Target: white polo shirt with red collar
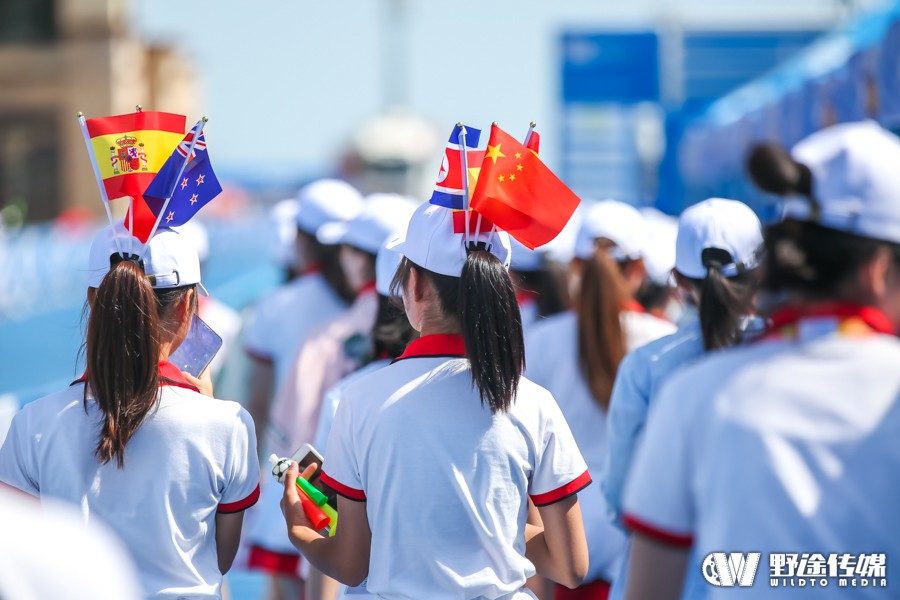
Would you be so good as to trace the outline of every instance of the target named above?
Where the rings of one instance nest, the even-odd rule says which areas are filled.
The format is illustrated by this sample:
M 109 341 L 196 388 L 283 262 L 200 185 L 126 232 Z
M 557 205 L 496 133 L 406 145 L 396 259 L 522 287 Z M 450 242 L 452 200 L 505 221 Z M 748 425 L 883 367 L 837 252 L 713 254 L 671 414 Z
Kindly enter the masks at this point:
M 325 457 L 322 480 L 350 500 L 366 501 L 372 540 L 367 590 L 375 596 L 398 598 L 534 598 L 522 587 L 536 569 L 525 557 L 524 533 L 529 497 L 539 506 L 554 503 L 584 489 L 591 481 L 585 464 L 555 400 L 546 390 L 523 378 L 520 382 L 517 396 L 509 411 L 493 414 L 474 390 L 461 336 L 432 334 L 412 342 L 405 353 L 392 364 L 361 378 L 346 388 L 336 414 Z
M 887 317 L 871 307 L 833 306 L 810 311 L 785 311 L 774 316 L 772 332 L 756 343 L 708 355 L 669 380 L 651 407 L 648 422 L 625 493 L 625 523 L 635 531 L 669 545 L 692 546 L 701 558 L 712 552 L 761 552 L 755 584 L 739 590 L 741 598 L 767 598 L 779 594 L 795 595 L 803 593 L 816 598 L 879 598 L 893 595 L 890 591 L 900 580 L 900 540 L 900 483 L 900 344 Z M 794 555 L 796 568 L 803 555 L 823 560 L 824 576 L 830 576 L 830 557 L 848 554 L 857 568 L 860 554 L 886 554 L 886 569 L 880 569 L 890 587 L 841 587 L 838 580 L 813 587 L 805 570 L 805 591 L 795 582 L 772 588 L 771 577 L 790 573 L 784 555 Z M 733 588 L 710 586 L 710 598 L 731 597 Z M 858 574 L 878 574 L 878 564 L 870 564 Z
M 568 423 L 592 473 L 601 473 L 608 454 L 607 414 L 594 399 L 581 372 L 578 359 L 578 316 L 570 311 L 547 318 L 535 326 L 526 340 L 527 376 L 552 393 Z M 626 535 L 611 522 L 600 484 L 587 489 L 582 500 L 582 511 L 589 551 L 589 567 L 585 582 L 600 580 L 612 582 L 619 573 L 626 550 Z M 675 325 L 644 312 L 635 305 L 619 313 L 629 351 L 675 331 Z
M 215 514 L 240 512 L 255 504 L 259 495 L 259 470 L 253 420 L 238 403 L 210 398 L 199 393 L 170 362 L 160 362 L 161 383 L 158 406 L 150 412 L 125 447 L 125 468 L 119 469 L 114 460 L 102 465 L 94 455 L 102 414 L 90 395 L 84 403 L 84 377 L 65 390 L 29 403 L 16 415 L 0 452 L 0 481 L 43 499 L 58 499 L 75 505 L 87 521 L 98 520 L 113 530 L 126 545 L 138 569 L 145 598 L 219 598 L 222 576 L 217 565 Z
M 312 332 L 336 318 L 347 308 L 347 304 L 334 291 L 316 268 L 311 268 L 302 276 L 288 283 L 260 301 L 244 332 L 244 346 L 246 353 L 256 360 L 273 363 L 275 374 L 275 392 L 279 388 L 289 372 L 292 362 L 302 344 Z

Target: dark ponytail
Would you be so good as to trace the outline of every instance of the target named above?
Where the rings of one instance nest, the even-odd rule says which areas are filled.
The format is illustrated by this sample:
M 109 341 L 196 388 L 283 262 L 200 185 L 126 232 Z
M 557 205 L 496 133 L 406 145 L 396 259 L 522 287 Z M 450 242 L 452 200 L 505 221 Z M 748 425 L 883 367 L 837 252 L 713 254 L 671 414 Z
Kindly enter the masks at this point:
M 625 333 L 620 320 L 620 311 L 628 299 L 620 267 L 605 249 L 599 248 L 591 258 L 583 261 L 580 288 L 576 302 L 576 309 L 578 316 L 578 351 L 579 367 L 593 397 L 600 407 L 607 410 L 618 367 L 627 350 Z
M 753 311 L 758 279 L 756 271 L 742 271 L 734 277 L 728 278 L 722 272 L 722 266 L 734 263 L 729 251 L 716 248 L 708 248 L 703 251 L 702 258 L 703 264 L 708 270 L 706 278 L 696 283 L 700 290 L 699 317 L 704 347 L 707 351 L 731 346 L 740 341 L 743 319 Z
M 118 468 L 124 467 L 125 446 L 158 401 L 159 375 L 158 364 L 165 325 L 161 317 L 194 286 L 155 291 L 137 262 L 127 260 L 115 264 L 96 290 L 88 323 L 86 342 L 87 377 L 84 392 L 85 409 L 91 392 L 103 415 L 95 456 L 104 464 L 115 458 Z M 192 309 L 196 310 L 196 295 Z
M 429 280 L 435 288 L 441 317 L 456 322 L 461 330 L 471 369 L 473 385 L 479 390 L 481 401 L 489 406 L 492 412 L 504 412 L 510 407 L 516 396 L 519 380 L 525 368 L 524 338 L 520 313 L 512 280 L 502 263 L 490 252 L 479 250 L 469 252 L 460 278 L 440 274 L 421 268 L 404 257 L 391 284 L 392 294 L 397 298 L 401 293 L 416 293 L 408 288 L 410 273 L 414 267 L 420 277 Z
M 310 234 L 298 228 L 298 236 L 305 238 L 306 258 L 309 263 L 316 264 L 320 268 L 322 277 L 335 293 L 346 302 L 351 302 L 355 295 L 347 281 L 340 263 L 340 245 L 329 245 L 323 244 L 316 239 L 315 235 Z
M 521 317 L 513 285 L 508 273 L 498 258 L 488 251 L 469 251 L 459 282 L 459 317 L 467 355 L 470 361 L 473 383 L 479 390 L 482 402 L 488 404 L 493 412 L 503 412 L 509 409 L 516 395 L 519 381 L 525 367 L 525 353 Z
M 401 355 L 406 347 L 415 337 L 416 333 L 410 324 L 402 308 L 390 297 L 378 294 L 378 307 L 372 332 L 373 358 L 378 359 L 383 357 L 396 358 Z

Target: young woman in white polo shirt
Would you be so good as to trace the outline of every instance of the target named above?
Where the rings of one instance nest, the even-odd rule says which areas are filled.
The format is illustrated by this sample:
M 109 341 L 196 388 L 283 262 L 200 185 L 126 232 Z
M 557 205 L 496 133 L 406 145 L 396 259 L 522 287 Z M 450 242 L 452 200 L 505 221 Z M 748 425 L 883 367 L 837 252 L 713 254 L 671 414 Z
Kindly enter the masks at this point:
M 43 499 L 58 499 L 77 505 L 86 519 L 102 521 L 122 539 L 138 568 L 145 598 L 219 598 L 223 573 L 231 567 L 240 537 L 243 511 L 256 502 L 259 494 L 259 472 L 252 418 L 238 403 L 213 399 L 208 384 L 179 372 L 166 358 L 184 341 L 197 306 L 196 293 L 201 276 L 196 251 L 173 230 L 156 233 L 141 259 L 121 260 L 117 248 L 141 247 L 139 241 L 123 237 L 104 230 L 94 242 L 90 265 L 92 281 L 103 276 L 96 289 L 89 290 L 90 315 L 87 326 L 85 375 L 67 389 L 28 404 L 16 416 L 0 452 L 0 481 Z
M 334 421 L 321 478 L 339 492 L 340 523 L 335 537 L 327 538 L 309 528 L 291 481 L 297 474 L 295 465 L 289 475 L 283 505 L 291 539 L 314 565 L 345 584 L 358 586 L 365 578 L 367 593 L 381 598 L 534 598 L 523 586 L 535 570 L 572 588 L 580 584 L 588 561 L 577 494 L 591 479 L 558 406 L 549 393 L 520 376 L 524 367 L 524 344 L 514 288 L 506 270 L 509 263 L 509 242 L 505 233 L 480 234 L 467 249 L 465 234 L 454 229 L 452 210 L 424 204 L 415 212 L 405 237 L 393 248 L 405 257 L 396 279 L 410 323 L 422 334 L 396 362 L 347 386 Z M 539 508 L 544 528 L 526 526 L 529 496 Z
M 780 594 L 821 598 L 884 598 L 900 578 L 900 549 L 897 475 L 900 471 L 900 349 L 896 329 L 900 322 L 900 170 L 900 141 L 873 122 L 842 124 L 816 133 L 798 144 L 791 154 L 772 146 L 758 148 L 751 157 L 750 170 L 767 191 L 785 194 L 785 221 L 766 229 L 763 290 L 782 303 L 773 315 L 770 331 L 758 342 L 712 355 L 678 373 L 664 386 L 652 410 L 625 495 L 625 521 L 635 532 L 628 595 L 632 600 L 678 598 L 686 563 L 685 547 L 692 544 L 701 558 L 712 552 L 758 553 L 749 570 L 705 567 L 711 598 L 728 597 L 739 584 L 741 598 L 767 598 Z
M 639 444 L 649 409 L 659 388 L 673 373 L 696 360 L 706 352 L 731 346 L 741 340 L 751 318 L 759 276 L 757 266 L 762 243 L 761 225 L 753 210 L 739 201 L 712 198 L 685 209 L 678 222 L 675 255 L 674 276 L 682 291 L 698 309 L 698 316 L 681 327 L 677 332 L 649 343 L 626 355 L 619 367 L 610 402 L 608 425 L 609 452 L 600 485 L 613 518 L 619 525 L 623 490 L 636 448 Z M 702 577 L 698 566 L 689 578 L 684 598 L 705 597 L 708 586 Z M 623 598 L 625 567 L 613 584 L 610 598 Z
M 573 269 L 577 283 L 573 292 L 575 310 L 552 317 L 535 326 L 528 339 L 528 377 L 551 392 L 556 399 L 592 472 L 600 473 L 607 452 L 606 421 L 610 395 L 619 362 L 627 351 L 674 331 L 674 325 L 645 313 L 633 298 L 645 279 L 642 257 L 645 243 L 643 218 L 636 209 L 621 202 L 603 201 L 586 210 L 578 235 Z M 585 491 L 582 507 L 590 557 L 590 566 L 585 584 L 577 593 L 584 597 L 604 599 L 625 555 L 625 535 L 610 523 L 599 485 Z M 569 592 L 559 589 L 556 597 L 566 598 Z

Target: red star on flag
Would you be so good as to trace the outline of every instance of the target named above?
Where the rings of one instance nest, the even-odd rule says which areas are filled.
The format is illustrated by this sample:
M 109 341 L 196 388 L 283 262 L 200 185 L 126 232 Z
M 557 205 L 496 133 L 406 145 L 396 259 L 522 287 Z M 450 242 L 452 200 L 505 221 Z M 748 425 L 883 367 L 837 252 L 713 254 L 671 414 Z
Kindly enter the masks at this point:
M 202 175 L 199 175 L 196 181 L 198 185 L 198 186 L 203 183 L 204 183 L 204 175 L 200 174 Z
M 196 203 L 198 200 L 198 195 L 194 193 L 190 199 L 190 202 L 192 205 Z
M 184 179 L 181 184 L 181 188 L 184 189 L 188 184 L 188 178 L 184 178 Z
M 168 222 L 171 222 L 174 218 L 174 211 L 170 211 L 170 212 L 166 218 L 167 223 Z

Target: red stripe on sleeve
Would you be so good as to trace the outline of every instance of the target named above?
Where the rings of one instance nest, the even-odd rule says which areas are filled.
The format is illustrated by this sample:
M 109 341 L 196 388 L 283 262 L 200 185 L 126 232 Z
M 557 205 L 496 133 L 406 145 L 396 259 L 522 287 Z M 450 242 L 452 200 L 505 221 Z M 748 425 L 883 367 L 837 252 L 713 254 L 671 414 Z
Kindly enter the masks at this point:
M 242 500 L 230 503 L 220 503 L 217 510 L 218 513 L 228 514 L 233 513 L 240 512 L 249 508 L 255 504 L 258 500 L 260 495 L 260 487 L 258 484 L 253 492 L 248 496 Z
M 358 501 L 366 501 L 366 496 L 364 491 L 349 487 L 337 481 L 329 476 L 323 471 L 320 476 L 321 481 L 333 489 L 339 494 L 351 500 Z
M 569 483 L 554 490 L 544 493 L 530 496 L 533 503 L 537 506 L 545 506 L 562 500 L 580 491 L 592 482 L 591 476 L 587 470 L 584 473 Z
M 693 545 L 693 535 L 689 534 L 680 534 L 665 530 L 650 524 L 630 514 L 624 514 L 623 521 L 627 528 L 650 538 L 668 545 L 685 548 L 689 547 Z

